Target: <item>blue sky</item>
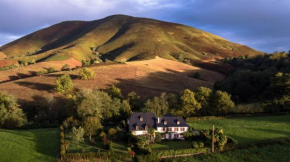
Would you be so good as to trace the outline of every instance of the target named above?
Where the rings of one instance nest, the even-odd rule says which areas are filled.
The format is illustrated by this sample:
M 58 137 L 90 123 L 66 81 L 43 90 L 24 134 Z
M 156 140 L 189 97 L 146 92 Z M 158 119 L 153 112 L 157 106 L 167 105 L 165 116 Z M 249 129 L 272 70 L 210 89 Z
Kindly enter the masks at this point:
M 0 0 L 0 45 L 3 45 L 20 37 L 40 29 L 65 20 L 96 20 L 110 15 L 119 14 L 151 18 L 184 24 L 204 30 L 220 36 L 231 41 L 249 46 L 258 50 L 266 52 L 283 51 L 290 51 L 290 0 Z

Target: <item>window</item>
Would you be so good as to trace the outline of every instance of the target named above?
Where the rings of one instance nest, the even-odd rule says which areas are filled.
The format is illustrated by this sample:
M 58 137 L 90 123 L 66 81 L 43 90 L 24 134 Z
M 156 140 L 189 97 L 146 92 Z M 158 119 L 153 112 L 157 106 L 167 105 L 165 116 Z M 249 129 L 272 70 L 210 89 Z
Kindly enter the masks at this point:
M 178 128 L 174 128 L 174 131 L 178 131 L 179 129 Z
M 185 128 L 180 128 L 180 131 L 185 131 Z
M 179 134 L 174 134 L 174 138 L 179 138 Z
M 169 131 L 172 131 L 172 128 L 169 128 Z
M 166 129 L 164 126 L 162 129 L 163 132 L 167 130 Z

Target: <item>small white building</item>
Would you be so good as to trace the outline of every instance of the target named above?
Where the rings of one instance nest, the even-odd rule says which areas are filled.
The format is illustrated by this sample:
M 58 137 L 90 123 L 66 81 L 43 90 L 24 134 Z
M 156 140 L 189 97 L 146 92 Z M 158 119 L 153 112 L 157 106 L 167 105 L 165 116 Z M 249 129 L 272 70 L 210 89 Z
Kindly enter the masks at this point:
M 148 133 L 148 129 L 150 128 L 154 128 L 156 132 L 158 132 L 162 134 L 162 139 L 184 139 L 182 135 L 182 133 L 187 132 L 189 128 L 185 121 L 182 117 L 176 117 L 169 115 L 168 114 L 162 117 L 155 117 L 155 113 L 132 113 L 128 120 L 127 119 L 127 123 L 129 126 L 129 131 L 131 131 L 133 135 L 143 135 Z

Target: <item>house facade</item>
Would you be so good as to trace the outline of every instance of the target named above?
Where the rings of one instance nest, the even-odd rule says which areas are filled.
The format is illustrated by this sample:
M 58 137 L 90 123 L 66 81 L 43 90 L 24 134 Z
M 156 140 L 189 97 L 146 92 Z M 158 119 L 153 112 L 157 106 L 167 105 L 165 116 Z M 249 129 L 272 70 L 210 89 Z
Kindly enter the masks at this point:
M 131 131 L 133 135 L 143 135 L 147 134 L 149 129 L 152 128 L 157 132 L 161 133 L 162 135 L 162 139 L 184 139 L 182 135 L 182 133 L 187 132 L 189 128 L 185 121 L 182 117 L 175 117 L 170 115 L 166 115 L 162 117 L 156 117 L 154 113 L 132 113 L 130 117 L 128 118 L 127 123 L 129 127 L 129 131 Z

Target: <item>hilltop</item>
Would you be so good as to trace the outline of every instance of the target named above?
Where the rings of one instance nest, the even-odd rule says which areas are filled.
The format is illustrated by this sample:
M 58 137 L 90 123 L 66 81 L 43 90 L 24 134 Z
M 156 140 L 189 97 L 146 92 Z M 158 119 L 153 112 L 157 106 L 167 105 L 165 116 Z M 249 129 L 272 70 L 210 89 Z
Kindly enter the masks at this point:
M 262 53 L 246 46 L 230 42 L 220 37 L 192 27 L 174 23 L 167 22 L 145 18 L 141 18 L 122 15 L 114 15 L 99 20 L 91 21 L 67 21 L 56 24 L 23 37 L 10 43 L 0 47 L 0 60 L 5 58 L 15 60 L 35 60 L 36 62 L 49 61 L 59 61 L 74 58 L 80 61 L 99 57 L 103 60 L 120 61 L 126 61 L 151 59 L 157 56 L 168 59 L 174 60 L 178 58 L 181 53 L 183 57 L 192 61 L 207 60 L 232 56 L 251 55 L 261 54 Z

